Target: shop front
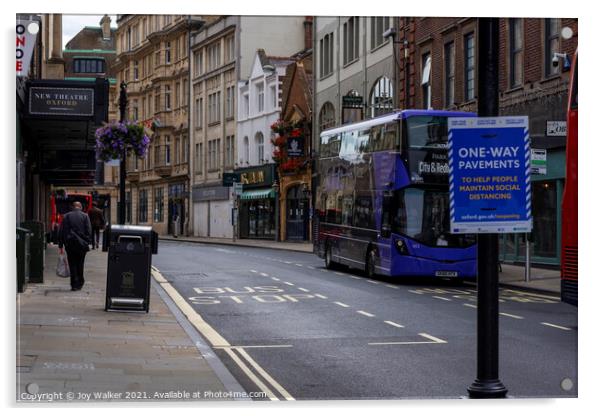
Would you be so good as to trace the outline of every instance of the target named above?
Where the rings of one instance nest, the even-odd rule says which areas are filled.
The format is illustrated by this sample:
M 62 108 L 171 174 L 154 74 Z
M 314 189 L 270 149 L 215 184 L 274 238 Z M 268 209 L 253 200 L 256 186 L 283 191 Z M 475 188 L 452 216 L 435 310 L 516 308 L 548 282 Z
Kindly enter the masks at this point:
M 564 179 L 565 153 L 563 148 L 555 151 L 547 151 L 545 163 L 545 168 L 538 173 L 534 172 L 531 176 L 532 186 L 532 200 L 533 228 L 530 238 L 531 263 L 540 265 L 559 266 L 560 262 L 561 230 L 561 205 L 564 186 Z M 502 234 L 500 238 L 500 261 L 514 263 L 520 263 L 525 262 L 528 234 Z
M 262 239 L 275 239 L 277 231 L 276 227 L 278 212 L 276 204 L 277 198 L 277 187 L 274 187 L 275 175 L 275 166 L 272 164 L 262 166 L 242 169 L 237 170 L 236 173 L 240 174 L 240 179 L 243 184 L 243 192 L 239 199 L 239 238 Z
M 194 185 L 192 189 L 193 214 L 192 212 L 193 224 L 193 236 L 208 237 L 231 238 L 233 234 L 232 211 L 231 188 L 222 186 L 221 184 L 212 184 L 208 185 Z

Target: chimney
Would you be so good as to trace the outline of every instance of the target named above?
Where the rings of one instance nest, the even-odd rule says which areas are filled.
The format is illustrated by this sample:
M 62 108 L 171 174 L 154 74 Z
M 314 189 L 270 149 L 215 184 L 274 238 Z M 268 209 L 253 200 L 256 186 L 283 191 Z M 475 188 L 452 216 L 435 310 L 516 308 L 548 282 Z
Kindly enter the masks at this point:
M 313 17 L 311 16 L 307 16 L 306 15 L 304 23 L 303 21 L 304 29 L 304 49 L 307 50 L 311 49 L 313 46 L 313 40 L 312 36 L 313 28 Z
M 100 25 L 102 29 L 103 39 L 106 40 L 110 40 L 111 38 L 111 30 L 110 23 L 111 25 L 111 20 L 109 16 L 105 14 L 101 20 L 100 21 Z

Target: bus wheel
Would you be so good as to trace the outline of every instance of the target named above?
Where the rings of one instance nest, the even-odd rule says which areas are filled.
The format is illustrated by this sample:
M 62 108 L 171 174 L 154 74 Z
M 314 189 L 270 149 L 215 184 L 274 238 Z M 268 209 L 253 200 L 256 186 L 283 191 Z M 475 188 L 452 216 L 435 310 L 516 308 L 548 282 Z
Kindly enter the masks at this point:
M 334 264 L 332 260 L 332 258 L 331 245 L 327 243 L 326 245 L 325 256 L 325 265 L 327 269 L 334 269 Z
M 370 248 L 367 254 L 366 259 L 365 272 L 368 278 L 372 278 L 376 276 L 376 259 L 377 255 L 376 250 L 375 248 Z

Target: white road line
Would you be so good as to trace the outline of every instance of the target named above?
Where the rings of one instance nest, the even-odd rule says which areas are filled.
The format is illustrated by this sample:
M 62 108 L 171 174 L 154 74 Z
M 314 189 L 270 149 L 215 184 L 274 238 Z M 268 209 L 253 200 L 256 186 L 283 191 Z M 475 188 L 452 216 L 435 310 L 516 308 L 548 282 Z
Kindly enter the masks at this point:
M 339 272 L 333 272 L 337 275 L 344 276 L 344 274 Z
M 368 279 L 366 281 L 370 283 L 376 284 L 380 284 L 380 282 Z
M 255 273 L 259 273 L 255 270 L 250 270 L 250 272 Z
M 242 361 L 230 348 L 226 348 L 225 351 L 232 359 L 254 383 L 273 401 L 280 401 L 271 390 L 250 370 Z
M 545 322 L 541 322 L 542 325 L 544 325 L 568 331 L 572 330 L 571 329 L 566 327 L 549 323 Z
M 503 291 L 507 292 L 525 295 L 543 298 L 553 300 L 560 301 L 560 298 L 555 296 L 550 296 L 537 293 L 534 293 L 517 290 L 511 289 L 506 289 Z
M 361 314 L 368 317 L 374 317 L 375 315 L 364 311 L 362 310 L 357 310 L 359 311 L 355 311 L 359 314 Z
M 270 278 L 276 281 L 280 281 L 280 279 L 276 277 L 272 277 Z
M 327 272 L 327 270 L 325 269 L 318 269 L 322 272 Z
M 431 296 L 434 298 L 447 301 L 451 301 L 451 299 L 439 296 Z
M 347 308 L 350 306 L 341 302 L 332 302 L 340 306 Z
M 392 285 L 388 284 L 384 285 L 390 288 L 397 289 L 399 289 L 399 287 Z
M 421 295 L 423 294 L 422 292 L 415 290 L 408 290 L 409 292 Z
M 429 339 L 434 342 L 439 343 L 447 343 L 447 341 L 442 340 L 426 333 L 419 333 L 419 335 L 425 338 Z
M 292 264 L 292 262 L 288 261 L 284 261 L 285 264 Z
M 524 319 L 524 317 L 516 315 L 501 312 L 498 314 L 505 316 L 516 319 Z
M 246 348 L 289 348 L 293 347 L 293 345 L 285 344 L 281 345 L 246 345 L 224 346 L 215 346 L 212 348 L 221 349 L 225 349 Z
M 463 305 L 469 307 L 473 308 L 477 308 L 477 306 L 473 304 L 464 303 Z
M 359 280 L 362 278 L 352 275 L 348 275 L 346 276 L 354 279 Z
M 316 268 L 312 266 L 306 266 L 310 269 L 315 270 Z
M 313 295 L 315 296 L 322 299 L 328 299 L 326 296 L 319 294 L 318 295 L 317 293 Z
M 293 401 L 295 400 L 289 392 L 287 391 L 278 383 L 266 372 L 264 371 L 262 367 L 257 364 L 248 354 L 248 353 L 241 348 L 237 348 L 237 351 L 254 367 L 256 371 L 288 401 Z
M 294 264 L 299 267 L 303 267 L 303 265 L 301 264 Z
M 264 272 L 260 273 L 261 276 L 267 277 L 270 276 L 266 273 L 262 273 Z
M 301 287 L 298 287 L 297 289 L 304 292 L 309 292 L 309 290 Z
M 283 283 L 289 285 L 290 286 L 294 286 L 294 284 L 290 282 L 284 281 L 283 282 Z
M 385 323 L 398 328 L 404 328 L 404 326 L 396 323 L 392 321 L 384 321 L 384 323 Z

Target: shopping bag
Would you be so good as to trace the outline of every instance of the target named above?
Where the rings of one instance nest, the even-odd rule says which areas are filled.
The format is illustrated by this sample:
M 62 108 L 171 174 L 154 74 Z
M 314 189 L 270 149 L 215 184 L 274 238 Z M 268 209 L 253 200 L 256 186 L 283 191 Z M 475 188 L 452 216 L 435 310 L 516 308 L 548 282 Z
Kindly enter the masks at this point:
M 70 272 L 68 263 L 67 258 L 65 254 L 59 254 L 59 257 L 57 263 L 56 274 L 61 277 L 70 277 Z

